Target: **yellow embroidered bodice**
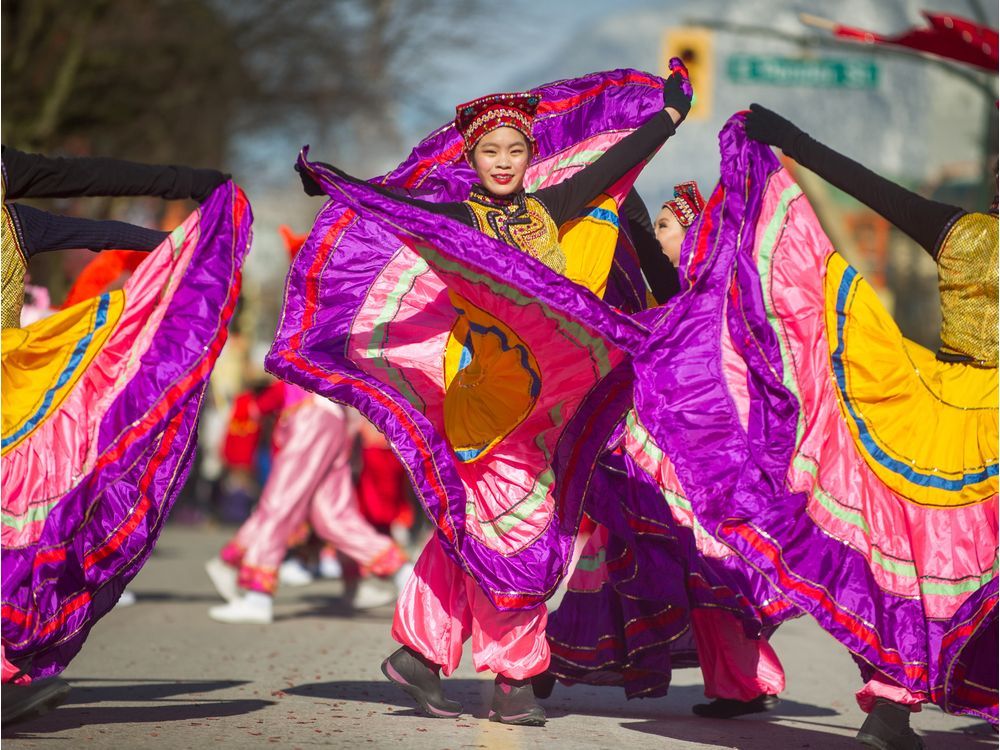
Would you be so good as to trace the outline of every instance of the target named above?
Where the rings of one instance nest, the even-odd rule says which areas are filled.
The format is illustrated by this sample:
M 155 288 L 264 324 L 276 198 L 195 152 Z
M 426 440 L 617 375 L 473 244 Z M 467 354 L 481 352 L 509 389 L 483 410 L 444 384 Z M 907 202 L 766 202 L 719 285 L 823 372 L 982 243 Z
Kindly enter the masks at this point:
M 465 203 L 470 209 L 481 232 L 527 253 L 558 273 L 565 275 L 568 261 L 558 242 L 558 228 L 541 201 L 523 192 L 507 200 L 495 199 L 481 189 L 474 188 L 470 197 Z
M 0 300 L 0 320 L 2 320 L 2 328 L 20 328 L 20 317 L 24 295 L 24 281 L 26 270 L 25 258 L 19 244 L 13 217 L 5 203 L 2 208 L 2 227 L 0 231 L 0 248 L 2 252 L 0 259 L 2 266 L 2 300 Z
M 968 213 L 959 218 L 951 228 L 941 246 L 937 257 L 942 316 L 941 340 L 943 353 L 969 356 L 982 366 L 998 367 L 998 216 L 981 213 Z

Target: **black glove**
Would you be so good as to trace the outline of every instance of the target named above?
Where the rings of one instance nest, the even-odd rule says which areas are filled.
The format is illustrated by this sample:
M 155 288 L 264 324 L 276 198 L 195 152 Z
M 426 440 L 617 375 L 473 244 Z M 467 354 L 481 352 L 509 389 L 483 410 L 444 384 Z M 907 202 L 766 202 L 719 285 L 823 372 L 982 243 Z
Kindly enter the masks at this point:
M 192 169 L 192 181 L 191 198 L 197 202 L 202 203 L 210 196 L 215 189 L 227 181 L 231 179 L 231 175 L 210 169 Z
M 303 168 L 299 163 L 295 163 L 295 169 L 299 174 L 303 189 L 306 194 L 312 196 L 325 196 L 326 194 L 308 171 Z
M 803 132 L 795 125 L 786 119 L 754 102 L 745 117 L 745 133 L 752 139 L 773 146 L 781 148 L 784 153 L 791 156 L 795 140 Z
M 685 119 L 691 107 L 691 88 L 684 68 L 681 65 L 679 70 L 675 70 L 667 79 L 663 88 L 663 94 L 664 108 L 671 107 L 677 110 L 681 116 L 681 122 Z

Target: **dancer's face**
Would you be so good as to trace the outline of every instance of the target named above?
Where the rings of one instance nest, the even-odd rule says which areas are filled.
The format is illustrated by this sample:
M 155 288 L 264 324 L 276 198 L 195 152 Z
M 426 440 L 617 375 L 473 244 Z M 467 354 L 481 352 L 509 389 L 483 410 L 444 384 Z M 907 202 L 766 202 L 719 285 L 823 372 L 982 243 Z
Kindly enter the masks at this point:
M 520 191 L 523 187 L 525 173 L 530 161 L 531 151 L 526 138 L 520 131 L 510 127 L 501 127 L 487 133 L 475 145 L 470 160 L 482 185 L 491 193 L 500 196 L 512 195 Z
M 672 211 L 668 208 L 663 208 L 658 215 L 654 227 L 655 235 L 663 253 L 671 262 L 675 268 L 679 268 L 679 262 L 682 243 L 687 230 L 681 225 Z

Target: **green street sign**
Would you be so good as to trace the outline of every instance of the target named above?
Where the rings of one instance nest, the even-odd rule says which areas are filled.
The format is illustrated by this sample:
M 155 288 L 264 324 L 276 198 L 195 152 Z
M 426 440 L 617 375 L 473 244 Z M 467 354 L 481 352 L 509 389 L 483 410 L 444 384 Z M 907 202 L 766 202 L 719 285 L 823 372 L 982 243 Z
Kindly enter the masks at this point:
M 878 67 L 874 61 L 859 59 L 810 59 L 736 54 L 729 57 L 727 63 L 727 73 L 730 81 L 740 84 L 752 83 L 758 84 L 828 88 L 874 89 L 878 83 Z

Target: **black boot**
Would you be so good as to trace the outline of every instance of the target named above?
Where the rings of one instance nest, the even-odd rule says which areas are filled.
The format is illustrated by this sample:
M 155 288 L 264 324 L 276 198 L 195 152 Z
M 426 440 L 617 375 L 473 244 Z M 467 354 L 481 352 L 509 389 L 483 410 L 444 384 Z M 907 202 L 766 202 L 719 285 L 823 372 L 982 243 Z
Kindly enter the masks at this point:
M 544 710 L 535 700 L 531 679 L 513 680 L 498 674 L 496 678 L 493 701 L 489 716 L 490 721 L 523 726 L 544 726 L 546 719 Z
M 3 726 L 39 716 L 55 708 L 63 702 L 70 690 L 68 683 L 60 678 L 50 678 L 34 681 L 25 685 L 10 683 L 2 684 L 2 722 Z
M 910 713 L 909 707 L 883 699 L 877 699 L 873 708 L 857 735 L 857 740 L 864 746 L 878 750 L 924 750 L 924 743 L 909 725 Z
M 553 691 L 556 682 L 556 678 L 550 671 L 546 671 L 532 677 L 531 680 L 534 696 L 539 699 L 546 699 L 550 697 Z
M 743 715 L 768 711 L 778 705 L 780 701 L 775 695 L 762 694 L 749 701 L 743 701 L 721 698 L 715 700 L 708 704 L 696 704 L 692 709 L 693 713 L 704 718 L 715 718 L 728 719 Z
M 427 716 L 433 718 L 454 718 L 460 716 L 462 708 L 460 703 L 449 700 L 443 695 L 439 671 L 440 667 L 430 662 L 421 655 L 407 647 L 402 647 L 389 656 L 381 665 L 382 672 L 390 681 L 398 685 L 407 693 L 416 700 L 421 711 Z

